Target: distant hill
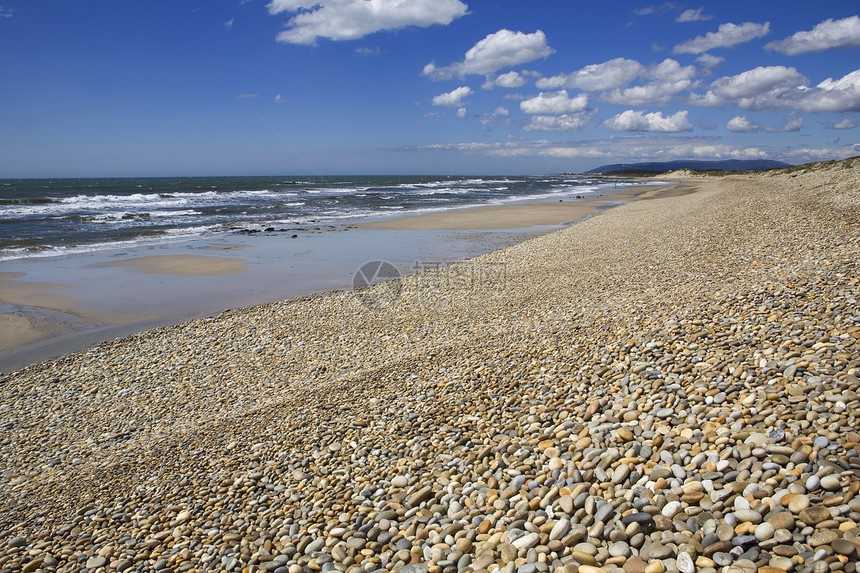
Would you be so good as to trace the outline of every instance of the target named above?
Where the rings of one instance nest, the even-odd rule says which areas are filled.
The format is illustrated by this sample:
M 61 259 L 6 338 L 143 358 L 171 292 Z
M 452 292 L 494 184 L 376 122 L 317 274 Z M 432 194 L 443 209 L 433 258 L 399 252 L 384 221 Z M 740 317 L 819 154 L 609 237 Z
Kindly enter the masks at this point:
M 735 160 L 713 161 L 679 160 L 666 162 L 650 162 L 627 164 L 615 164 L 605 165 L 586 172 L 586 174 L 641 173 L 660 173 L 682 169 L 706 170 L 741 171 L 758 171 L 770 169 L 790 167 L 788 163 L 770 160 Z

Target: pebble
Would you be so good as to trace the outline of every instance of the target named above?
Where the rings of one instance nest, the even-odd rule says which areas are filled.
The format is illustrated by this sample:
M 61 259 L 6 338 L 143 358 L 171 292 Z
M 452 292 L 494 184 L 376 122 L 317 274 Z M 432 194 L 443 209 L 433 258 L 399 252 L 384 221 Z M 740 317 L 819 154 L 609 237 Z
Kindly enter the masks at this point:
M 447 269 L 469 279 L 429 296 L 425 283 L 433 273 L 405 276 L 393 309 L 371 311 L 347 291 L 239 310 L 114 341 L 0 377 L 0 490 L 0 571 L 111 569 L 119 570 L 448 573 L 454 571 L 624 573 L 842 572 L 856 561 L 860 516 L 860 441 L 854 416 L 860 406 L 860 315 L 857 311 L 860 160 L 844 168 L 755 175 L 755 194 L 746 175 L 690 179 L 708 191 L 679 196 L 661 208 L 644 201 Z M 478 282 L 503 267 L 504 289 Z

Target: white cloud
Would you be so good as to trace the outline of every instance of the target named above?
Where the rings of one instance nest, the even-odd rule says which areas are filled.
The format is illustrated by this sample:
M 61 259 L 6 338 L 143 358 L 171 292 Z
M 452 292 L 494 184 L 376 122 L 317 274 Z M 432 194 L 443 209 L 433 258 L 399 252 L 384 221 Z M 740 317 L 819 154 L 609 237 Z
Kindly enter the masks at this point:
M 355 49 L 356 53 L 362 56 L 371 56 L 378 55 L 382 53 L 381 49 L 378 45 L 377 47 L 362 46 Z
M 456 116 L 459 118 L 465 118 L 467 115 L 467 110 L 465 107 L 461 107 L 456 111 Z
M 764 126 L 763 129 L 768 132 L 775 133 L 785 133 L 798 131 L 802 128 L 803 122 L 803 118 L 793 113 L 790 113 L 782 127 L 774 127 Z
M 625 136 L 614 136 L 595 140 L 559 141 L 521 139 L 502 143 L 472 142 L 434 144 L 418 148 L 427 151 L 448 151 L 498 157 L 529 157 L 582 158 L 605 162 L 667 161 L 681 159 L 773 159 L 794 163 L 851 157 L 860 154 L 860 144 L 849 145 L 842 148 L 819 148 L 765 149 L 753 146 L 739 146 L 720 143 L 718 138 L 699 136 L 681 136 L 665 134 L 642 134 Z
M 681 111 L 664 117 L 662 112 L 646 113 L 642 111 L 627 110 L 603 122 L 600 126 L 619 131 L 667 132 L 691 131 L 694 127 L 687 117 L 688 111 Z
M 574 88 L 586 91 L 601 91 L 625 86 L 645 72 L 645 67 L 636 61 L 619 57 L 600 64 L 592 64 L 569 74 L 562 74 L 548 78 L 542 78 L 536 82 L 537 87 L 541 89 Z
M 684 11 L 676 18 L 676 22 L 686 22 L 705 21 L 713 19 L 713 15 L 703 14 L 704 8 L 699 8 L 697 9 L 689 9 Z
M 845 117 L 844 119 L 837 123 L 832 126 L 833 129 L 852 129 L 858 127 L 858 120 L 853 117 Z
M 759 126 L 750 122 L 746 116 L 736 116 L 727 123 L 726 127 L 729 131 L 736 132 L 755 132 L 759 130 Z
M 701 105 L 721 106 L 728 102 L 733 102 L 741 108 L 753 108 L 762 107 L 754 103 L 758 98 L 777 89 L 800 85 L 808 83 L 808 79 L 792 67 L 776 66 L 761 67 L 761 66 L 734 76 L 721 77 L 712 83 L 708 92 L 703 96 L 695 96 L 690 100 Z
M 476 117 L 482 125 L 497 124 L 510 124 L 510 111 L 504 107 L 498 106 L 492 114 L 480 114 Z
M 455 76 L 461 77 L 474 74 L 489 74 L 506 67 L 511 67 L 549 56 L 555 51 L 548 46 L 545 34 L 541 30 L 528 34 L 503 29 L 485 37 L 467 51 L 463 60 L 441 68 L 431 62 L 424 67 L 423 74 L 435 80 L 449 79 Z
M 274 103 L 279 104 L 286 103 L 287 100 L 283 98 L 280 94 L 277 94 L 274 99 Z
M 431 103 L 436 106 L 441 106 L 458 107 L 462 105 L 462 100 L 473 93 L 472 89 L 466 86 L 461 86 L 449 92 L 434 96 Z
M 13 8 L 8 8 L 1 6 L 0 7 L 0 18 L 12 18 L 17 10 Z
M 652 82 L 644 85 L 612 90 L 601 95 L 601 99 L 612 104 L 634 106 L 657 105 L 665 105 L 681 92 L 695 87 L 696 83 L 693 79 L 697 73 L 694 66 L 682 67 L 676 60 L 667 59 L 657 65 L 649 67 L 644 77 L 654 78 Z
M 588 97 L 584 94 L 580 94 L 571 99 L 565 89 L 554 93 L 546 93 L 541 92 L 538 96 L 521 102 L 520 107 L 521 111 L 528 114 L 562 114 L 582 111 L 585 110 L 588 104 Z
M 769 110 L 787 110 L 813 112 L 837 112 L 860 111 L 860 69 L 836 80 L 829 78 L 814 87 L 807 86 L 809 80 L 794 69 L 781 66 L 758 67 L 758 68 L 733 76 L 720 78 L 711 84 L 709 91 L 703 96 L 694 95 L 690 99 L 690 103 L 709 106 L 736 105 L 744 109 Z
M 712 54 L 704 53 L 695 58 L 701 65 L 703 74 L 710 75 L 716 67 L 726 60 L 725 58 L 711 55 Z
M 674 47 L 673 54 L 699 54 L 714 48 L 729 47 L 761 37 L 768 34 L 770 30 L 769 22 L 762 24 L 747 22 L 740 25 L 729 23 L 721 24 L 716 32 L 710 32 L 703 36 L 697 37 Z
M 505 88 L 516 88 L 525 85 L 527 81 L 523 75 L 516 71 L 513 71 L 500 75 L 492 80 L 487 81 L 484 87 L 488 89 L 492 89 L 492 87 L 497 86 Z
M 799 131 L 803 124 L 803 118 L 792 113 L 790 113 L 782 127 L 776 127 L 757 125 L 748 120 L 747 116 L 736 116 L 727 123 L 726 127 L 729 131 L 741 133 L 749 133 L 763 131 L 774 133 L 782 133 Z
M 633 13 L 640 16 L 647 15 L 659 14 L 678 9 L 678 5 L 672 2 L 667 2 L 660 5 L 652 5 L 637 9 L 632 10 Z
M 399 0 L 273 0 L 267 5 L 271 15 L 286 12 L 296 13 L 287 24 L 287 28 L 276 37 L 279 42 L 314 45 L 319 37 L 335 40 L 354 40 L 378 31 L 399 29 L 411 26 L 426 27 L 434 25 L 446 25 L 467 13 L 468 7 L 458 0 L 413 0 L 406 2 Z
M 788 38 L 778 41 L 771 42 L 765 45 L 765 49 L 777 51 L 790 55 L 794 55 L 843 47 L 860 46 L 860 16 L 856 15 L 839 20 L 828 19 L 818 24 L 811 31 L 801 31 Z
M 583 128 L 593 117 L 597 110 L 590 110 L 557 116 L 547 115 L 536 115 L 531 117 L 530 121 L 523 129 L 527 131 L 541 130 L 546 131 L 574 131 Z
M 258 97 L 258 94 L 254 93 L 240 93 L 237 97 L 237 99 L 253 99 Z
M 233 27 L 235 19 L 233 18 L 231 18 L 224 22 L 224 27 L 229 29 Z

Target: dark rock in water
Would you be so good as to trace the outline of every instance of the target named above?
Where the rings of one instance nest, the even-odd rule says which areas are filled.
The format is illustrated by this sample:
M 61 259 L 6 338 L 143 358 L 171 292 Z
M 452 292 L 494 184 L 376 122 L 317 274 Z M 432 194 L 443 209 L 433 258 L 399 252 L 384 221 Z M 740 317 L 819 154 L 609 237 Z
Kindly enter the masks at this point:
M 296 234 L 294 234 L 290 236 L 292 237 L 290 238 L 294 239 L 298 238 L 298 235 Z
M 275 228 L 273 227 L 267 227 L 265 230 L 265 232 L 275 232 Z

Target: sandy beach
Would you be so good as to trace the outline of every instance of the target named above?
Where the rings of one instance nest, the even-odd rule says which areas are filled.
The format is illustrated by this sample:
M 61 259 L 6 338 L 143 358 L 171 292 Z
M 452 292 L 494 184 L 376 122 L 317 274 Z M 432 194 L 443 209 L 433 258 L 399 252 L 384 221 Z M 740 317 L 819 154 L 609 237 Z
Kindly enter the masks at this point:
M 860 315 L 856 299 L 860 282 L 860 159 L 775 172 L 709 177 L 678 173 L 679 186 L 601 212 L 570 226 L 478 257 L 371 287 L 261 305 L 137 334 L 0 377 L 0 571 L 177 571 L 372 572 L 767 573 L 853 571 L 860 552 L 860 394 Z
M 398 263 L 401 275 L 425 267 L 424 261 L 445 262 L 475 256 L 586 217 L 651 192 L 648 186 L 620 184 L 592 201 L 572 200 L 445 211 L 418 217 L 409 217 L 318 232 L 284 233 L 262 234 L 237 242 L 242 235 L 152 247 L 135 248 L 3 263 L 11 272 L 0 273 L 0 372 L 6 372 L 130 333 L 235 308 L 336 289 L 352 288 L 352 275 L 363 262 L 383 258 Z

